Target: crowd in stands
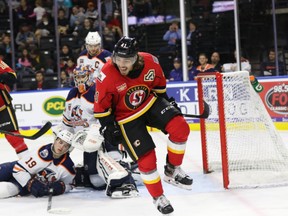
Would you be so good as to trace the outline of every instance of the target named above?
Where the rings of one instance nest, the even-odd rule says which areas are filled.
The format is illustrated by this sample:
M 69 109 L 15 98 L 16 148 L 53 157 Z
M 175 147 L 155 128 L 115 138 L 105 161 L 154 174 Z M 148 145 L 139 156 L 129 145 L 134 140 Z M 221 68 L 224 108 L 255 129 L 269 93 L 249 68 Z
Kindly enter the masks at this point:
M 101 0 L 101 21 L 99 22 L 98 15 L 97 1 L 86 0 L 82 1 L 78 0 L 58 0 L 58 9 L 54 10 L 54 1 L 50 0 L 37 0 L 33 1 L 29 0 L 16 0 L 11 3 L 13 7 L 13 22 L 18 24 L 14 26 L 15 58 L 16 69 L 19 81 L 19 89 L 24 86 L 22 79 L 25 76 L 36 76 L 36 72 L 40 71 L 44 76 L 56 75 L 57 68 L 60 67 L 61 73 L 61 87 L 71 87 L 72 72 L 76 65 L 76 60 L 79 54 L 85 47 L 85 38 L 89 31 L 102 31 L 102 43 L 103 48 L 112 51 L 115 43 L 122 37 L 121 0 Z M 195 21 L 189 20 L 187 23 L 187 33 L 186 37 L 187 41 L 189 80 L 193 80 L 197 73 L 202 72 L 215 70 L 220 72 L 235 71 L 235 63 L 228 64 L 221 61 L 219 52 L 207 53 L 201 49 L 201 44 L 205 43 L 203 36 Z M 163 40 L 167 45 L 163 47 L 159 47 L 159 52 L 155 53 L 156 56 L 163 54 L 171 53 L 171 69 L 164 71 L 168 81 L 183 81 L 181 54 L 181 40 L 183 37 L 178 21 L 172 21 L 168 28 L 163 34 Z M 155 14 L 160 7 L 160 1 L 146 0 L 130 0 L 128 3 L 128 14 L 131 16 L 143 17 Z M 0 58 L 4 59 L 9 65 L 12 65 L 11 58 L 12 52 L 10 30 L 5 32 L 1 31 L 0 40 Z M 276 75 L 275 58 L 275 52 L 271 50 L 266 61 L 261 66 L 261 71 L 259 75 Z M 8 8 L 4 1 L 0 1 L 0 14 L 8 14 Z M 241 68 L 251 71 L 251 65 L 247 59 L 241 56 L 241 64 L 248 66 Z M 287 75 L 284 64 L 280 60 L 279 65 L 279 75 Z M 60 50 L 55 50 L 55 36 L 57 33 L 60 38 Z M 60 65 L 55 65 L 56 53 L 60 52 Z M 141 37 L 152 32 L 141 32 L 137 37 L 139 42 L 141 42 Z M 57 26 L 55 29 L 55 20 L 54 11 L 57 11 Z M 51 89 L 58 85 L 50 85 Z M 212 55 L 209 59 L 207 55 Z

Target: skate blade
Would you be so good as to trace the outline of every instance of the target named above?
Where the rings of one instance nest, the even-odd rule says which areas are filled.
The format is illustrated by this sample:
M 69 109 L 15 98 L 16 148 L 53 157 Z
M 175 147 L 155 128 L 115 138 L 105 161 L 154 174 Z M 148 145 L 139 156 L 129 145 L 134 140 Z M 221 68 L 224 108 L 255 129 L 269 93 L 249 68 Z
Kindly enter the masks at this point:
M 175 181 L 173 178 L 166 176 L 164 176 L 163 180 L 169 184 L 173 185 L 174 186 L 181 188 L 181 189 L 192 190 L 192 184 L 190 185 L 184 185 L 180 183 Z
M 137 191 L 130 191 L 130 193 L 128 194 L 123 195 L 121 191 L 117 192 L 112 193 L 111 198 L 116 199 L 120 199 L 131 198 L 139 196 L 139 192 Z

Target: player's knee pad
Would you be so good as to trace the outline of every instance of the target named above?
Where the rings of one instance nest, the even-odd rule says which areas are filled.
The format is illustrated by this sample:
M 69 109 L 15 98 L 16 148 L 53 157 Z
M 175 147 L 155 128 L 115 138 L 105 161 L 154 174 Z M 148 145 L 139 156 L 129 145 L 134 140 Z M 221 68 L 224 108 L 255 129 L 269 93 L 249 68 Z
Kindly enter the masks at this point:
M 174 142 L 186 142 L 188 138 L 190 131 L 189 125 L 183 117 L 183 116 L 178 115 L 178 116 L 173 117 L 168 123 L 165 128 L 165 130 L 169 135 L 169 139 L 173 141 Z
M 0 198 L 7 198 L 15 196 L 19 194 L 19 190 L 18 186 L 17 186 L 14 184 L 10 182 L 0 182 Z

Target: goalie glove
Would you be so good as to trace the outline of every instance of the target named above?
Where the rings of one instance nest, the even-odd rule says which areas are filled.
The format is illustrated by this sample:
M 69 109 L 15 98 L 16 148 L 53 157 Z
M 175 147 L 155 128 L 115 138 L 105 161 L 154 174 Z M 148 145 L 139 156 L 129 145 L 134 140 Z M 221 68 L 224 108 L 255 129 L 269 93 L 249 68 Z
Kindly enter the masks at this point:
M 90 126 L 89 130 L 85 130 L 79 131 L 74 135 L 72 143 L 72 146 L 82 151 L 90 153 L 93 152 L 97 151 L 101 147 L 102 143 L 104 140 L 103 136 L 100 133 L 99 128 L 100 130 L 100 125 L 96 124 L 94 124 Z

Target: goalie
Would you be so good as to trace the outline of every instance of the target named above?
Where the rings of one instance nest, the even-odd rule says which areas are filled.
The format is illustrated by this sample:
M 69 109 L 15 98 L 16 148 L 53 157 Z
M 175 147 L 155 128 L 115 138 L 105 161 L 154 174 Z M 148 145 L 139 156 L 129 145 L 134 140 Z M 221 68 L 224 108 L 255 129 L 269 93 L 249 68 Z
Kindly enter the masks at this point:
M 105 146 L 101 144 L 105 141 L 99 132 L 100 125 L 93 115 L 94 100 L 95 92 L 95 84 L 93 81 L 93 72 L 87 67 L 80 66 L 73 69 L 74 77 L 75 87 L 70 90 L 66 99 L 65 108 L 61 124 L 52 128 L 53 132 L 57 135 L 59 131 L 66 129 L 75 134 L 72 145 L 83 152 L 83 160 L 84 166 L 78 167 L 76 169 L 75 186 L 81 186 L 92 187 L 98 190 L 106 189 L 107 196 L 114 198 L 125 198 L 138 196 L 138 191 L 134 180 L 130 172 L 118 163 L 123 158 L 116 147 L 110 145 L 106 141 Z

